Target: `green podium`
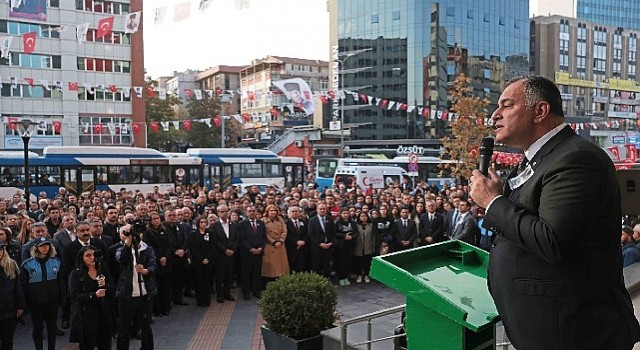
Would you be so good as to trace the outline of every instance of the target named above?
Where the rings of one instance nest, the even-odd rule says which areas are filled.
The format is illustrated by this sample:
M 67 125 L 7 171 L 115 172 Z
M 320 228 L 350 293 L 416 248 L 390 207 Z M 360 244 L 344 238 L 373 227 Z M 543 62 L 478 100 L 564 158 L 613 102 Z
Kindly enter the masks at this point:
M 408 350 L 462 349 L 469 350 L 495 349 L 495 323 L 499 321 L 499 316 L 487 287 L 487 267 L 489 256 L 487 252 L 460 241 L 448 241 L 437 244 L 381 256 L 374 258 L 371 269 L 371 276 L 388 286 L 406 295 L 406 317 L 405 324 Z

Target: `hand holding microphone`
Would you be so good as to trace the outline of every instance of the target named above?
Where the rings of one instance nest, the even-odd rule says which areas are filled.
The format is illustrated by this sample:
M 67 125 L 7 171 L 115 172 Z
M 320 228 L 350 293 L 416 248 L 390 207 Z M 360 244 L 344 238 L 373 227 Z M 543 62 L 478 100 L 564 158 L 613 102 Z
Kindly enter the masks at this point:
M 493 153 L 494 143 L 494 139 L 491 137 L 486 137 L 482 139 L 480 147 L 480 160 L 478 166 L 478 170 L 474 170 L 470 182 L 470 195 L 474 202 L 483 208 L 486 208 L 495 197 L 502 194 L 502 183 L 499 177 L 494 170 L 490 168 L 491 158 Z

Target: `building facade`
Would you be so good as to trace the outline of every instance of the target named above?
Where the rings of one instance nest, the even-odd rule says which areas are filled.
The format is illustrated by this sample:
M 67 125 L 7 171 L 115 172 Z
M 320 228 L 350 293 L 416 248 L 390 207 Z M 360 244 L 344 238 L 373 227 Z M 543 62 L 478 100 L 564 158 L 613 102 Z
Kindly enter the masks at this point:
M 244 126 L 244 141 L 255 147 L 265 146 L 271 143 L 289 127 L 313 124 L 313 116 L 306 113 L 304 109 L 291 100 L 272 83 L 282 80 L 297 78 L 301 78 L 307 83 L 314 94 L 329 90 L 329 63 L 325 61 L 293 58 L 277 56 L 267 56 L 266 58 L 253 60 L 250 65 L 240 71 L 240 87 L 242 92 L 241 103 L 241 113 L 247 115 L 250 119 Z M 320 110 L 319 100 L 315 98 L 315 110 Z
M 236 66 L 220 65 L 204 70 L 196 75 L 196 81 L 198 88 L 204 91 L 209 90 L 216 91 L 216 94 L 223 94 L 227 96 L 228 102 L 225 102 L 223 106 L 223 115 L 240 114 L 240 93 L 241 89 L 240 82 L 240 71 L 247 66 Z
M 638 145 L 638 126 L 637 121 L 640 114 L 640 87 L 637 82 L 638 61 L 637 57 L 640 32 L 614 26 L 605 26 L 573 18 L 553 15 L 535 17 L 531 19 L 531 67 L 533 72 L 554 80 L 561 90 L 566 121 L 578 125 L 578 132 L 592 140 L 602 147 L 632 143 Z
M 22 142 L 13 122 L 29 119 L 39 124 L 31 139 L 30 150 L 41 151 L 46 145 L 71 146 L 132 145 L 143 147 L 147 144 L 145 132 L 134 133 L 133 124 L 145 125 L 145 104 L 143 98 L 138 97 L 133 87 L 137 86 L 141 94 L 144 83 L 143 24 L 140 20 L 134 33 L 126 33 L 131 14 L 142 10 L 142 0 L 100 1 L 69 1 L 51 0 L 41 2 L 35 7 L 28 6 L 33 2 L 22 2 L 18 7 L 12 8 L 13 2 L 0 2 L 0 43 L 6 43 L 6 37 L 12 37 L 7 56 L 0 58 L 0 75 L 1 79 L 0 112 L 2 125 L 0 129 L 1 149 L 8 150 L 22 149 Z M 99 22 L 114 18 L 111 32 L 102 37 Z M 35 48 L 30 44 L 25 48 L 31 35 L 35 35 Z M 76 28 L 86 23 L 88 27 L 86 34 Z
M 447 111 L 450 107 L 448 89 L 457 75 L 463 73 L 472 78 L 475 93 L 495 102 L 505 83 L 511 77 L 528 73 L 529 35 L 528 14 L 530 5 L 526 0 L 506 1 L 457 1 L 453 0 L 437 1 L 416 0 L 400 1 L 329 0 L 332 63 L 332 89 L 354 91 L 381 99 L 391 100 L 437 111 Z M 383 110 L 378 106 L 366 105 L 340 108 L 343 112 L 344 128 L 348 128 L 351 146 L 371 140 L 394 140 L 410 145 L 425 139 L 437 139 L 443 135 L 446 125 L 440 120 L 420 117 L 416 109 L 411 112 L 393 109 Z M 351 103 L 347 97 L 345 104 Z
M 637 15 L 640 11 L 640 2 L 636 1 L 612 0 L 531 0 L 531 11 L 532 17 L 557 15 L 575 18 L 587 22 L 596 23 L 607 26 L 620 27 L 629 30 L 640 30 L 640 17 Z

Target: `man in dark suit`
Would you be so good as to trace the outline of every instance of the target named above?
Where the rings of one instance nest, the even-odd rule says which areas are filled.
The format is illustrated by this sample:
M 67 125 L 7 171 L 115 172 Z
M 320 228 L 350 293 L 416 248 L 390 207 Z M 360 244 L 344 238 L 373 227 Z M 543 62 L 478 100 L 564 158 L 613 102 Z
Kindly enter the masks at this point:
M 413 243 L 417 235 L 417 228 L 414 220 L 409 219 L 409 207 L 402 207 L 400 213 L 401 218 L 395 221 L 396 228 L 396 234 L 393 238 L 394 251 L 399 251 L 413 248 Z
M 228 220 L 228 207 L 225 205 L 218 205 L 217 210 L 219 220 L 212 224 L 211 228 L 213 236 L 215 249 L 215 285 L 218 303 L 224 303 L 225 299 L 229 301 L 235 301 L 235 299 L 230 293 L 234 268 L 234 262 L 238 244 L 238 236 L 236 230 L 236 225 Z
M 476 170 L 471 179 L 471 196 L 478 205 L 487 208 L 483 225 L 495 233 L 489 266 L 489 288 L 510 340 L 516 349 L 631 349 L 640 338 L 640 326 L 634 315 L 632 303 L 623 281 L 619 234 L 621 213 L 620 194 L 612 161 L 602 149 L 579 136 L 565 123 L 560 92 L 553 82 L 541 77 L 521 77 L 509 83 L 499 99 L 498 108 L 492 116 L 497 142 L 524 150 L 528 164 L 511 173 L 504 187 L 495 171 L 490 170 L 488 179 Z
M 335 242 L 335 224 L 331 217 L 327 212 L 327 207 L 325 203 L 319 203 L 316 208 L 317 214 L 309 220 L 308 227 L 307 236 L 311 254 L 312 268 L 315 272 L 328 278 L 331 276 L 330 262 L 332 254 L 333 246 Z
M 307 271 L 306 261 L 307 251 L 306 243 L 307 239 L 307 224 L 300 219 L 300 208 L 296 206 L 291 206 L 288 210 L 288 218 L 286 219 L 287 235 L 285 241 L 286 248 L 289 265 L 293 272 Z
M 470 211 L 470 203 L 466 200 L 462 199 L 459 204 L 458 207 L 460 214 L 458 221 L 454 227 L 451 239 L 463 241 L 476 246 L 479 239 L 479 230 L 477 226 L 477 223 Z
M 423 214 L 420 218 L 419 230 L 418 230 L 420 238 L 420 245 L 422 246 L 437 243 L 443 240 L 444 232 L 444 223 L 442 215 L 438 214 L 436 211 L 437 207 L 435 201 L 429 199 L 425 204 L 427 212 Z
M 168 236 L 172 252 L 170 256 L 171 278 L 172 300 L 175 305 L 189 305 L 183 298 L 183 293 L 186 281 L 187 268 L 188 262 L 187 235 L 182 228 L 178 225 L 178 221 L 176 209 L 168 207 L 165 211 L 165 222 L 162 224 Z
M 241 264 L 240 283 L 244 300 L 249 300 L 251 292 L 256 298 L 260 298 L 262 287 L 262 270 L 263 250 L 266 243 L 266 229 L 264 224 L 261 220 L 256 220 L 256 208 L 249 205 L 246 209 L 246 214 L 247 218 L 239 223 L 237 230 L 239 238 L 239 248 L 241 256 Z
M 115 243 L 110 236 L 103 235 L 103 223 L 101 219 L 96 217 L 90 223 L 90 230 L 91 238 L 101 241 L 106 248 L 111 247 Z M 106 251 L 101 252 L 106 254 Z

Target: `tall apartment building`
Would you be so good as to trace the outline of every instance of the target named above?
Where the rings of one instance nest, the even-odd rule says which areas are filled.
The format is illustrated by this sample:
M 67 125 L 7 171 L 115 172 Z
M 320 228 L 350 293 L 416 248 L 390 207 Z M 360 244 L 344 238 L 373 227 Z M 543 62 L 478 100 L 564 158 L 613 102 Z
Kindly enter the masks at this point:
M 94 1 L 50 1 L 19 2 L 19 7 L 11 8 L 16 2 L 0 1 L 0 37 L 13 37 L 8 56 L 0 59 L 0 75 L 1 79 L 0 108 L 1 122 L 0 137 L 3 141 L 0 148 L 5 150 L 22 149 L 22 144 L 18 132 L 11 122 L 27 119 L 40 123 L 30 141 L 30 149 L 37 151 L 48 145 L 77 145 L 84 146 L 117 145 L 133 145 L 143 147 L 147 144 L 145 132 L 134 133 L 133 124 L 145 125 L 145 104 L 143 98 L 138 98 L 133 86 L 144 86 L 143 24 L 140 20 L 136 33 L 125 33 L 131 14 L 142 10 L 143 0 Z M 100 38 L 99 22 L 113 16 L 114 20 L 111 33 Z M 22 43 L 27 33 L 35 33 L 35 49 L 31 53 Z M 87 34 L 77 34 L 77 26 L 88 22 Z
M 572 17 L 587 22 L 596 23 L 604 25 L 624 28 L 628 30 L 640 30 L 640 18 L 638 14 L 640 11 L 640 2 L 637 1 L 621 0 L 532 0 L 532 12 L 534 17 L 537 16 L 558 15 L 568 17 Z
M 285 128 L 300 125 L 309 125 L 313 123 L 312 116 L 307 115 L 300 107 L 286 97 L 273 83 L 284 79 L 300 78 L 307 82 L 314 93 L 328 90 L 329 84 L 329 63 L 325 61 L 293 58 L 269 55 L 265 58 L 253 60 L 250 65 L 240 71 L 240 83 L 242 92 L 241 105 L 241 113 L 251 115 L 251 121 L 245 124 L 245 139 L 255 146 L 266 145 L 275 140 L 276 135 L 282 134 Z M 322 108 L 317 105 L 316 110 Z M 316 98 L 316 103 L 320 102 Z
M 420 0 L 397 1 L 387 0 L 368 2 L 349 0 L 329 0 L 332 82 L 339 82 L 340 86 L 331 86 L 332 89 L 355 91 L 366 95 L 439 111 L 450 109 L 448 90 L 457 74 L 464 73 L 472 78 L 475 93 L 495 102 L 508 79 L 515 76 L 528 73 L 529 33 L 528 15 L 529 5 L 527 0 L 469 1 L 443 0 L 438 1 Z M 348 145 L 352 148 L 391 145 L 387 140 L 397 140 L 392 144 L 427 145 L 429 140 L 435 143 L 443 134 L 445 126 L 442 121 L 426 119 L 418 115 L 416 109 L 411 112 L 396 109 L 384 110 L 375 105 L 343 110 L 344 126 L 350 129 Z
M 240 93 L 241 89 L 240 82 L 240 71 L 248 66 L 239 66 L 219 65 L 200 72 L 196 75 L 196 82 L 200 90 L 210 90 L 218 92 L 227 96 L 229 101 L 224 103 L 223 108 L 224 115 L 239 114 L 240 112 Z
M 533 72 L 554 80 L 561 90 L 564 109 L 568 122 L 588 126 L 578 131 L 584 136 L 590 137 L 602 147 L 618 144 L 633 143 L 639 145 L 637 118 L 640 114 L 640 87 L 637 82 L 638 74 L 638 38 L 640 31 L 613 26 L 605 26 L 573 18 L 555 15 L 535 17 L 531 19 L 531 68 Z

